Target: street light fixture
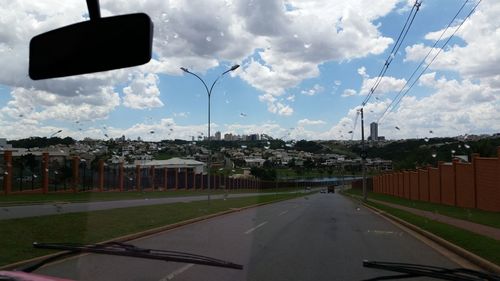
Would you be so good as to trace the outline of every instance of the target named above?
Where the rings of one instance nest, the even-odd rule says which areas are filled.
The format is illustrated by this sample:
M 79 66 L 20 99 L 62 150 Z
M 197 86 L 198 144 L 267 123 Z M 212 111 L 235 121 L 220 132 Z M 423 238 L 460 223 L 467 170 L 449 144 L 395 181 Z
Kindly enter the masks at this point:
M 54 137 L 55 135 L 60 133 L 63 131 L 61 129 L 51 134 L 49 137 L 50 138 Z
M 208 88 L 208 87 L 204 80 L 198 75 L 194 73 L 189 71 L 188 69 L 184 67 L 180 67 L 181 70 L 196 77 L 197 78 L 202 82 L 206 90 L 208 97 L 208 151 L 209 153 L 207 162 L 208 182 L 208 203 L 210 203 L 210 195 L 211 181 L 210 177 L 211 173 L 210 174 L 211 158 L 211 148 L 210 144 L 211 138 L 210 128 L 211 110 L 210 112 L 211 104 L 211 97 L 212 91 L 214 87 L 217 82 L 221 77 L 229 72 L 236 70 L 241 65 L 235 64 L 229 69 L 225 71 L 216 78 L 212 84 L 210 88 Z

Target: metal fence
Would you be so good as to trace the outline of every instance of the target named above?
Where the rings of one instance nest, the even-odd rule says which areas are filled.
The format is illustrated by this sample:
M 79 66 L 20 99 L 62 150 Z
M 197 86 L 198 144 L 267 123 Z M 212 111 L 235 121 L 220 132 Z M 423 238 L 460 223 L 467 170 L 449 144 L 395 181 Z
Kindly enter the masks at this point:
M 12 164 L 12 191 L 33 191 L 36 189 L 40 189 L 42 185 L 41 157 L 32 154 L 28 154 L 23 156 L 13 157 Z

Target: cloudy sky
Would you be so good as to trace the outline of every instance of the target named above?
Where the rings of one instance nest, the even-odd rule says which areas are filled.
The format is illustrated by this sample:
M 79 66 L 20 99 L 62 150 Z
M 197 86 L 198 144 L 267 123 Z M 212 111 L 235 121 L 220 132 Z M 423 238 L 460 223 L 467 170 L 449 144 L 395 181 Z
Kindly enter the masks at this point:
M 147 64 L 136 67 L 74 77 L 33 81 L 27 76 L 29 38 L 46 31 L 89 19 L 85 0 L 12 0 L 1 4 L 0 13 L 0 138 L 14 139 L 32 136 L 49 136 L 61 129 L 59 136 L 104 138 L 122 136 L 155 140 L 178 138 L 187 139 L 207 134 L 207 95 L 199 80 L 182 72 L 179 67 L 183 66 L 200 75 L 209 83 L 232 65 L 241 64 L 240 68 L 223 77 L 215 87 L 212 97 L 212 132 L 244 134 L 265 133 L 278 138 L 309 139 L 360 139 L 359 124 L 351 137 L 358 109 L 368 93 L 390 53 L 415 1 L 411 0 L 165 0 L 101 0 L 101 15 L 106 16 L 139 12 L 147 13 L 154 22 L 154 58 Z M 473 15 L 464 24 L 425 73 L 399 104 L 380 120 L 379 134 L 391 139 L 490 133 L 500 133 L 500 2 L 496 0 L 483 0 Z M 407 36 L 374 94 L 364 108 L 366 130 L 371 122 L 377 121 L 429 51 L 428 63 L 437 51 L 430 49 L 465 1 L 449 0 L 424 0 Z M 469 1 L 443 38 L 443 43 L 472 9 L 478 0 Z

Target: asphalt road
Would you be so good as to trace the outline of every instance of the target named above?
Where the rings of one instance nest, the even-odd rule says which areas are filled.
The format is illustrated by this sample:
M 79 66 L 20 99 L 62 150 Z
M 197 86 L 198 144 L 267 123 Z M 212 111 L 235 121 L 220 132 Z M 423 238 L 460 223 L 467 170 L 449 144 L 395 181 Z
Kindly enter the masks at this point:
M 42 268 L 37 273 L 81 280 L 290 280 L 357 280 L 396 273 L 362 267 L 362 260 L 405 262 L 450 267 L 458 266 L 431 248 L 377 215 L 342 196 L 338 194 L 317 194 L 310 196 L 245 210 L 192 224 L 131 242 L 140 247 L 182 251 L 205 255 L 238 263 L 245 265 L 243 270 L 227 269 L 200 265 L 146 260 L 93 254 L 76 257 Z
M 0 220 L 50 215 L 66 213 L 85 212 L 110 209 L 131 207 L 162 204 L 181 202 L 190 202 L 194 201 L 207 200 L 207 195 L 195 195 L 193 196 L 171 197 L 162 198 L 140 199 L 126 200 L 106 201 L 77 203 L 62 203 L 64 202 L 31 205 L 15 206 L 10 206 L 0 207 Z M 228 194 L 226 198 L 232 198 L 253 196 L 265 194 L 274 194 L 272 193 L 239 193 L 235 194 Z M 212 194 L 211 199 L 221 199 L 225 196 L 222 194 Z

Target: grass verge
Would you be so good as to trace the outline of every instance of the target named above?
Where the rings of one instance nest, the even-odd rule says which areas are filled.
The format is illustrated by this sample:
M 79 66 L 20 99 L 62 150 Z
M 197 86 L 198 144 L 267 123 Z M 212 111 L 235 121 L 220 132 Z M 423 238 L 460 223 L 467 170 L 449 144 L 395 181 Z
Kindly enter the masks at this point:
M 7 220 L 0 220 L 0 266 L 35 257 L 45 255 L 55 251 L 35 249 L 31 246 L 33 242 L 59 242 L 94 243 L 146 230 L 228 210 L 232 208 L 239 208 L 256 204 L 294 198 L 307 194 L 289 193 L 264 195 L 224 200 L 212 200 L 210 206 L 204 201 L 145 206 L 79 213 L 75 213 Z
M 370 201 L 368 201 L 367 204 L 384 211 L 434 234 L 460 247 L 486 259 L 500 266 L 500 241 L 474 233 L 443 223 L 432 220 L 392 207 Z
M 70 202 L 74 203 L 85 202 L 108 201 L 124 200 L 145 199 L 185 196 L 194 196 L 205 195 L 209 192 L 205 190 L 198 190 L 194 191 L 190 190 L 175 190 L 170 191 L 153 191 L 139 192 L 135 191 L 119 192 L 90 192 L 68 193 L 31 194 L 14 194 L 6 196 L 0 196 L 0 206 L 26 205 L 59 202 Z M 230 194 L 243 193 L 250 193 L 257 192 L 256 190 L 244 189 L 239 190 L 233 190 L 229 192 Z M 212 190 L 210 194 L 224 194 L 225 190 Z M 289 192 L 298 189 L 290 188 L 283 188 L 278 191 L 281 192 Z M 268 190 L 257 191 L 263 193 L 276 192 L 276 189 Z
M 476 223 L 498 228 L 500 228 L 500 212 L 491 212 L 475 209 L 462 208 L 458 207 L 427 202 L 419 201 L 414 201 L 403 198 L 377 193 L 369 192 L 368 198 L 386 202 L 417 209 L 428 211 L 439 214 Z M 362 190 L 351 189 L 345 191 L 346 193 L 359 196 L 362 196 Z

